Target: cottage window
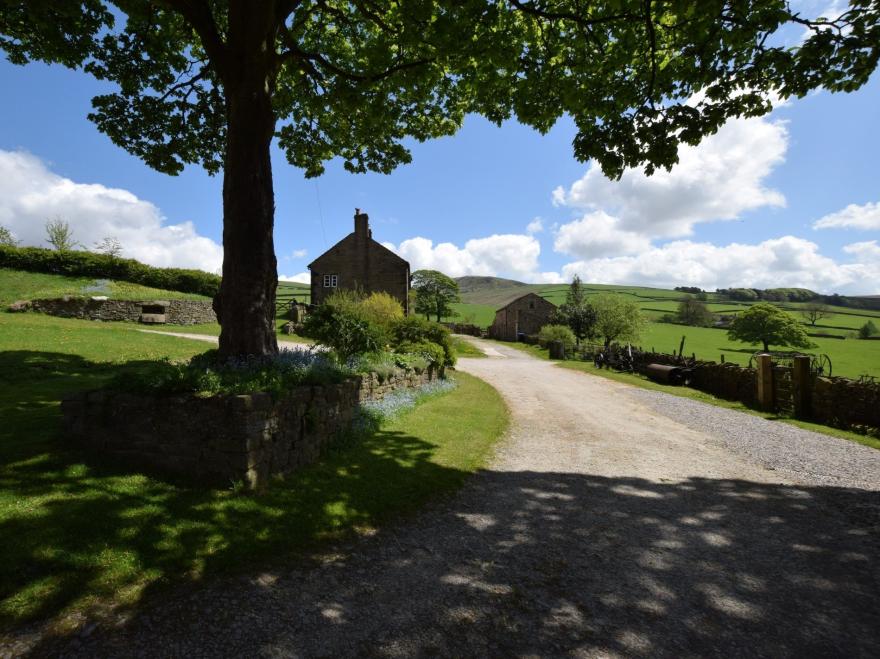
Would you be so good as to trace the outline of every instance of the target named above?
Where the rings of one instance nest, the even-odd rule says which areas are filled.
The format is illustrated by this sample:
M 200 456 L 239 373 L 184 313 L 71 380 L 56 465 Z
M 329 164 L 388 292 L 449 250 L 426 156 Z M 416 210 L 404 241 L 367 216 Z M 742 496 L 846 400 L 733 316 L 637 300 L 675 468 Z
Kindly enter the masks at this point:
M 323 276 L 323 284 L 325 288 L 336 288 L 338 284 L 338 274 L 329 274 Z
M 530 301 L 529 305 L 529 309 L 534 309 L 534 301 Z

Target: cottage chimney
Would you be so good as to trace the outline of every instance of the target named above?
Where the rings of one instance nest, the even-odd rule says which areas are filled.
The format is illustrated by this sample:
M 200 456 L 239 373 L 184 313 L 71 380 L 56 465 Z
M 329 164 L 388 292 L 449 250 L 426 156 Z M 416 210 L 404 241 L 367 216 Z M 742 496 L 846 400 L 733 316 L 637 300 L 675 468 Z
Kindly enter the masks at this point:
M 359 238 L 367 238 L 371 237 L 371 230 L 369 229 L 368 216 L 366 213 L 362 213 L 360 209 L 356 207 L 356 212 L 354 218 L 355 232 L 355 236 Z

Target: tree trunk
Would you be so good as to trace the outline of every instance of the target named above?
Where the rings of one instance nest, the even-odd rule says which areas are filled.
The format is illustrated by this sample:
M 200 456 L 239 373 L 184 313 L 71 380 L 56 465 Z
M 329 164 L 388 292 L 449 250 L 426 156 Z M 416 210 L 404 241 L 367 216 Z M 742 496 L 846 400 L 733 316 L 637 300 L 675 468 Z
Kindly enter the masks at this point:
M 769 346 L 768 341 L 764 340 L 762 340 L 764 348 L 764 352 L 769 352 Z
M 221 325 L 220 342 L 220 358 L 274 355 L 278 350 L 275 328 L 275 296 L 277 285 L 277 265 L 274 248 L 274 196 L 270 152 L 275 123 L 271 100 L 272 79 L 265 45 L 268 37 L 256 12 L 244 12 L 237 29 L 230 25 L 230 63 L 224 82 L 227 117 L 227 139 L 224 169 L 223 196 L 223 236 L 224 258 L 220 291 L 214 305 Z

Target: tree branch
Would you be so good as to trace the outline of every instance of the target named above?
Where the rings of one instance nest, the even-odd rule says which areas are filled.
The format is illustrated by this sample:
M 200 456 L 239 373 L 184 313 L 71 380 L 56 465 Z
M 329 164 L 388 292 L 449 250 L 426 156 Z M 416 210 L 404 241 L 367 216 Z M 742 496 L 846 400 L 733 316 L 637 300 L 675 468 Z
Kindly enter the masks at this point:
M 507 0 L 516 8 L 525 13 L 549 20 L 568 20 L 582 26 L 594 26 L 621 20 L 637 18 L 637 16 L 627 12 L 609 15 L 596 18 L 588 19 L 574 13 L 568 12 L 552 12 L 537 6 L 535 2 L 523 2 L 520 0 Z
M 226 46 L 220 34 L 210 8 L 205 0 L 159 0 L 164 4 L 181 15 L 197 33 L 213 65 L 221 77 L 225 77 L 227 67 Z

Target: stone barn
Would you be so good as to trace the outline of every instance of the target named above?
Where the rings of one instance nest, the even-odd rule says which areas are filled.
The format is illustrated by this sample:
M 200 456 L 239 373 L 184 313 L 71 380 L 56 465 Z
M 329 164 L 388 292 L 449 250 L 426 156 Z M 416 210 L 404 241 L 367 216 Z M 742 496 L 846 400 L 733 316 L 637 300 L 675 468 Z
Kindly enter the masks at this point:
M 320 304 L 337 289 L 361 290 L 366 293 L 386 292 L 398 300 L 408 315 L 409 309 L 410 267 L 408 262 L 373 239 L 369 225 L 368 215 L 357 209 L 354 218 L 354 232 L 344 238 L 308 265 L 311 275 L 311 304 Z
M 529 293 L 512 301 L 500 309 L 496 311 L 495 319 L 489 330 L 490 337 L 497 339 L 511 341 L 517 341 L 519 335 L 528 335 L 535 334 L 545 325 L 549 323 L 552 312 L 556 309 L 555 305 L 534 293 Z

